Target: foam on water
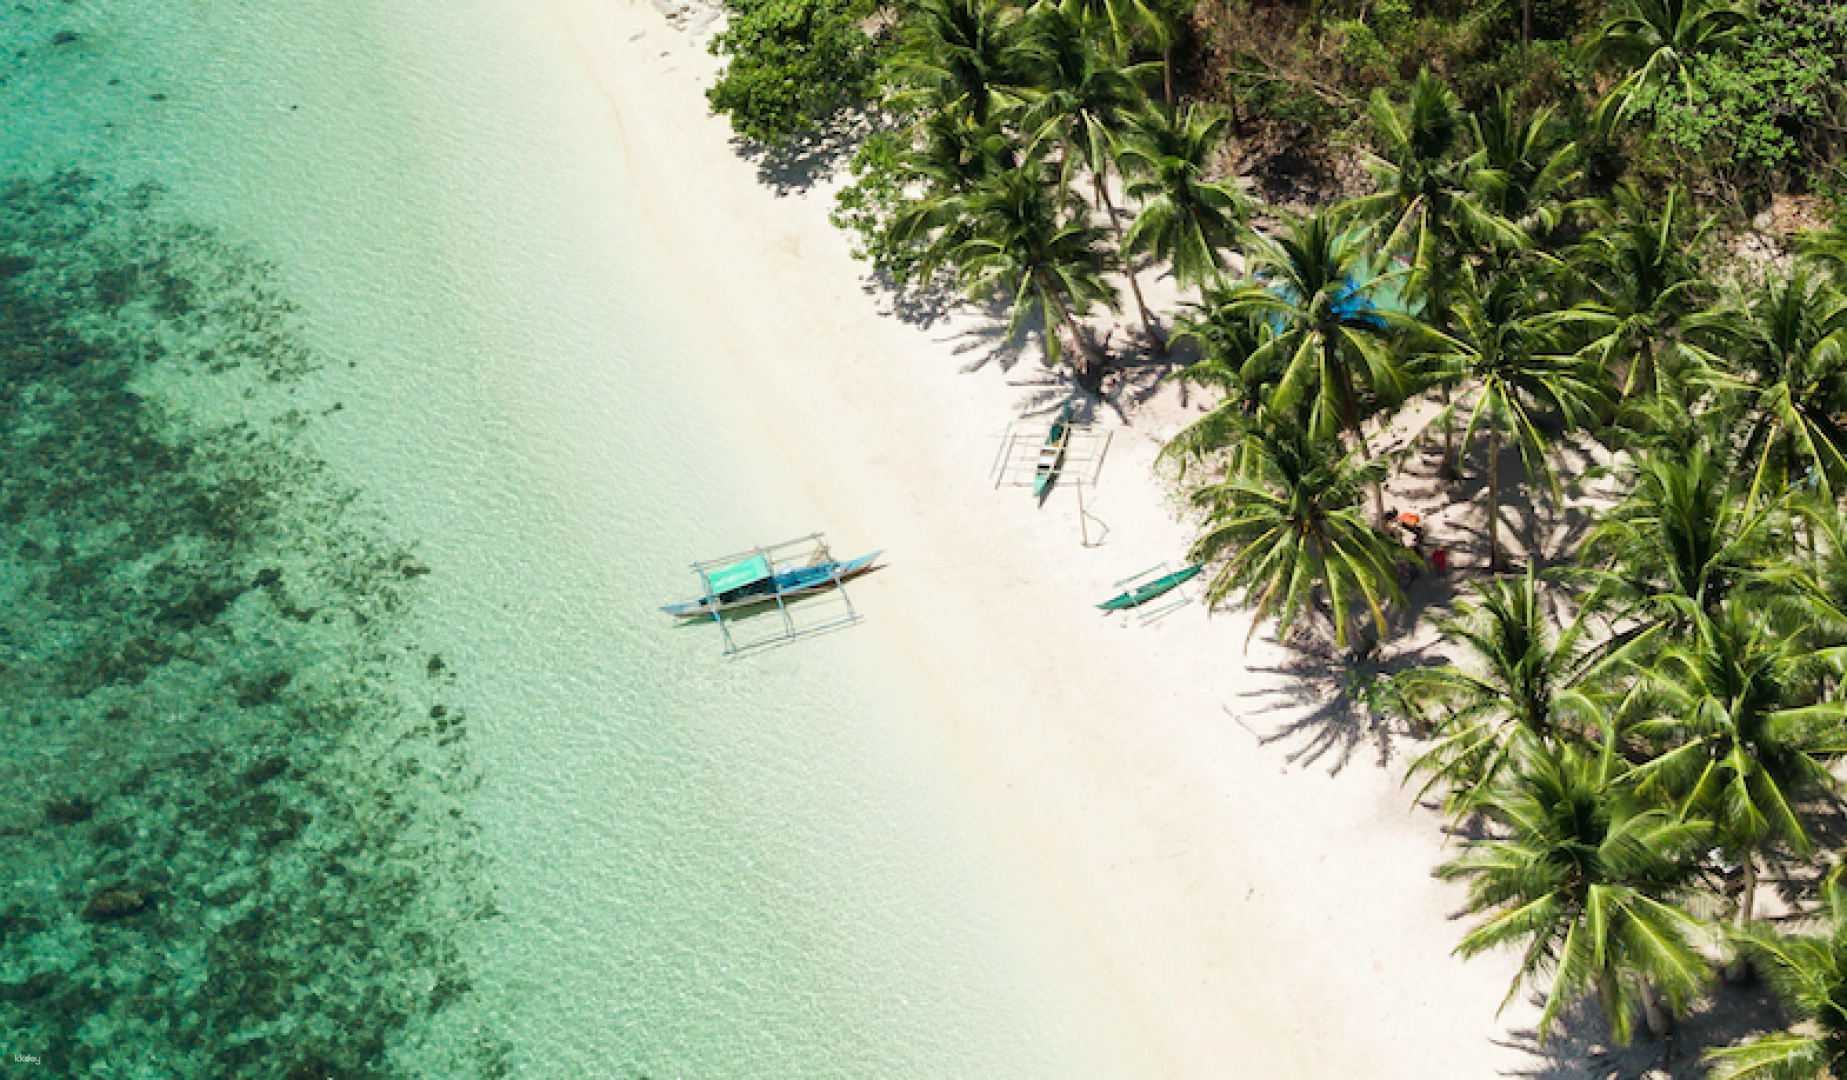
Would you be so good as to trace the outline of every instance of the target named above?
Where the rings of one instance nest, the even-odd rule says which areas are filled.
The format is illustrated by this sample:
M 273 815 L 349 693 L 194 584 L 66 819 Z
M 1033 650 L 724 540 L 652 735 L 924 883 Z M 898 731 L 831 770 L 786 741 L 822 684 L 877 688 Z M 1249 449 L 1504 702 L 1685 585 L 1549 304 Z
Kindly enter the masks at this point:
M 134 387 L 182 432 L 259 431 L 308 478 L 275 494 L 333 509 L 320 516 L 289 512 L 282 573 L 322 582 L 317 597 L 375 617 L 332 622 L 311 641 L 274 630 L 301 622 L 302 596 L 246 603 L 221 647 L 270 658 L 221 684 L 241 693 L 254 731 L 290 723 L 265 672 L 284 662 L 340 680 L 363 669 L 369 722 L 341 732 L 339 776 L 403 789 L 407 809 L 395 858 L 444 886 L 359 897 L 394 913 L 342 948 L 387 951 L 413 939 L 434 951 L 398 955 L 425 1001 L 381 1035 L 377 1057 L 345 1044 L 303 1058 L 288 1039 L 327 1021 L 328 981 L 385 978 L 364 964 L 295 973 L 308 985 L 264 1033 L 273 1061 L 246 1054 L 219 1075 L 496 1074 L 538 1077 L 1055 1077 L 1138 1075 L 1057 932 L 1022 907 L 925 719 L 914 712 L 871 624 L 743 662 L 722 662 L 711 627 L 671 628 L 653 608 L 691 590 L 690 559 L 823 527 L 742 403 L 712 388 L 710 342 L 650 266 L 658 240 L 629 209 L 618 128 L 541 8 L 527 0 L 304 2 L 257 10 L 227 1 L 80 0 L 0 22 L 4 170 L 41 181 L 74 166 L 97 178 L 103 206 L 155 204 L 150 221 L 204 264 L 188 272 L 277 297 L 275 311 L 226 310 L 226 325 L 261 317 L 302 361 L 282 378 L 259 362 L 213 363 L 226 330 L 161 309 L 158 288 L 129 306 L 166 352 L 133 371 Z M 427 792 L 393 772 L 366 772 L 368 737 L 380 762 L 409 745 L 441 767 Z M 42 1019 L 107 1003 L 0 993 L 0 1002 Z M 275 766 L 234 756 L 200 763 L 199 791 Z M 53 970 L 6 937 L 8 987 Z M 136 692 L 117 679 L 89 702 L 98 724 Z M 75 1017 L 64 1027 L 104 1056 L 118 1035 Z M 331 536 L 389 553 L 345 572 Z M 29 788 L 39 776 L 15 753 L 5 781 Z M 312 788 L 320 773 L 297 753 L 287 780 Z M 199 1064 L 182 1071 L 144 1063 L 142 1075 L 209 1075 Z M 88 323 L 126 317 L 93 304 Z M 325 878 L 287 878 L 304 895 Z M 172 928 L 107 928 L 159 937 Z

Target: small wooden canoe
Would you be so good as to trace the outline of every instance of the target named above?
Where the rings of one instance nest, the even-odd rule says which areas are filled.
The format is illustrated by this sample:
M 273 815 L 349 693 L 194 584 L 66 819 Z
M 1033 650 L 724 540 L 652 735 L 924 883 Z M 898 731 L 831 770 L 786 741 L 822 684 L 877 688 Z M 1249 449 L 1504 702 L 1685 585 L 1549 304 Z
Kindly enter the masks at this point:
M 1041 449 L 1035 472 L 1033 488 L 1035 495 L 1042 503 L 1062 469 L 1068 449 L 1072 427 L 1071 423 L 1072 403 L 1068 400 L 1049 430 L 1047 438 Z
M 1099 609 L 1105 611 L 1120 611 L 1138 607 L 1168 592 L 1198 575 L 1204 568 L 1203 564 L 1196 564 L 1145 583 L 1128 590 L 1098 605 Z

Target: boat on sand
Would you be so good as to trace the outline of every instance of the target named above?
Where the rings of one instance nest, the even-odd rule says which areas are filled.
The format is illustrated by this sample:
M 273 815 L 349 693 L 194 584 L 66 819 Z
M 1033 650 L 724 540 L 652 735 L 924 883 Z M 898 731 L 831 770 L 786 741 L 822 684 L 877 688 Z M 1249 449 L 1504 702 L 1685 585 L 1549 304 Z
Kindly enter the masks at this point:
M 1040 452 L 1033 483 L 1034 494 L 1042 503 L 1056 480 L 1065 462 L 1072 432 L 1072 403 L 1067 400 L 1059 416 L 1052 425 Z
M 1102 611 L 1120 611 L 1139 607 L 1148 602 L 1159 597 L 1190 580 L 1204 569 L 1203 564 L 1195 564 L 1131 588 L 1116 596 L 1097 605 Z

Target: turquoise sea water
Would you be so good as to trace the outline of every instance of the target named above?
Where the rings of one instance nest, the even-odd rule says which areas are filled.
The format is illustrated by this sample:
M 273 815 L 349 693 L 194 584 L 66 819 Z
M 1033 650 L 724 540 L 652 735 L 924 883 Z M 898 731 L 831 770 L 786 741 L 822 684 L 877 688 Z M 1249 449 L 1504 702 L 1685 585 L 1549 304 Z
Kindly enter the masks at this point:
M 0 561 L 0 853 L 18 885 L 0 897 L 0 1050 L 57 1076 L 1058 1077 L 1141 1075 L 1116 1040 L 1108 1006 L 976 813 L 872 624 L 741 662 L 722 661 L 709 628 L 673 629 L 653 608 L 690 590 L 689 559 L 823 527 L 742 403 L 713 392 L 711 353 L 684 298 L 649 272 L 655 239 L 633 215 L 609 105 L 582 79 L 542 7 L 526 0 L 466 2 L 43 0 L 0 16 Z

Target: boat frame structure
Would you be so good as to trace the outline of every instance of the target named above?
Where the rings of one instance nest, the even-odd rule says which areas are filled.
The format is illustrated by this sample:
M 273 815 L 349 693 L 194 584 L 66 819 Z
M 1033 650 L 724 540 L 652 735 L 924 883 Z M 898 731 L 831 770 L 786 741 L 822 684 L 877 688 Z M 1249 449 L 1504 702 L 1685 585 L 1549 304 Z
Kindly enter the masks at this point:
M 1003 486 L 1032 487 L 1039 476 L 1039 465 L 1055 420 L 1045 421 L 1011 421 L 1005 431 L 991 471 L 996 489 Z M 1063 447 L 1059 456 L 1058 476 L 1071 482 L 1074 486 L 1095 485 L 1113 437 L 1113 430 L 1097 428 L 1094 424 L 1067 421 Z
M 801 606 L 807 611 L 818 611 L 825 596 L 838 596 L 842 607 L 825 612 L 817 622 L 802 622 L 792 611 L 789 599 L 778 593 L 760 603 L 744 608 L 718 609 L 710 612 L 710 619 L 719 626 L 724 642 L 724 655 L 733 656 L 789 642 L 796 639 L 843 628 L 859 622 L 861 618 L 854 606 L 843 579 L 834 572 L 831 588 L 804 593 L 797 598 L 807 602 Z M 808 565 L 835 562 L 822 532 L 758 547 L 717 558 L 695 562 L 692 567 L 699 581 L 702 601 L 717 601 L 711 581 L 711 574 L 746 559 L 760 558 L 772 568 L 798 560 Z M 733 629 L 746 620 L 765 618 L 773 607 L 778 615 L 781 629 L 760 637 L 744 638 Z
M 1174 587 L 1167 592 L 1135 607 L 1125 608 L 1111 614 L 1133 615 L 1138 625 L 1147 625 L 1198 599 L 1201 594 L 1200 578 L 1196 577 Z M 1162 563 L 1116 582 L 1113 586 L 1120 591 L 1131 591 L 1140 585 L 1175 572 L 1182 568 L 1167 562 Z

